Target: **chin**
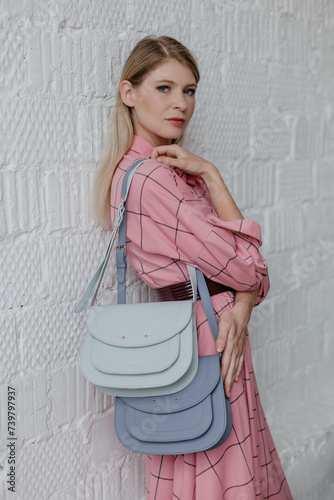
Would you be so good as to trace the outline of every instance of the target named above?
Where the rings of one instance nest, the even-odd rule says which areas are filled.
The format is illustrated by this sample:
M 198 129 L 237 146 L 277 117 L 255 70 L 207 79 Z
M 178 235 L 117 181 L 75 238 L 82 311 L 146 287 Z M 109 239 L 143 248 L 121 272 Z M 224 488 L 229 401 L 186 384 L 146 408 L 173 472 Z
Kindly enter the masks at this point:
M 161 137 L 163 144 L 174 143 L 179 142 L 181 139 L 183 135 L 184 134 L 180 134 L 180 135 L 176 137 L 174 136 L 168 136 Z
M 184 130 L 177 132 L 179 131 L 172 130 L 174 131 L 170 131 L 160 134 L 162 135 L 159 134 L 160 139 L 161 139 L 164 141 L 166 141 L 165 144 L 171 141 L 174 142 L 172 143 L 178 142 L 182 139 L 184 132 Z
M 169 139 L 173 141 L 173 142 L 180 141 L 183 136 L 184 132 L 185 131 L 180 131 L 180 133 L 179 134 L 175 134 L 175 133 L 170 135 Z

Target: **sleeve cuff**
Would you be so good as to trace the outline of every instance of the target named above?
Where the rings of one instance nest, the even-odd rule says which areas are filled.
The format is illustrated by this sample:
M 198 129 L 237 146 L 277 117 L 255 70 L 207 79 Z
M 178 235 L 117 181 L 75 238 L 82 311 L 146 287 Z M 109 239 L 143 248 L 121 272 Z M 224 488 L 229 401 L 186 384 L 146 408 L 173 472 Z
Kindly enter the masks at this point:
M 267 295 L 270 287 L 269 277 L 267 274 L 262 281 L 260 285 L 260 287 L 256 300 L 254 304 L 254 307 L 260 304 L 264 299 Z

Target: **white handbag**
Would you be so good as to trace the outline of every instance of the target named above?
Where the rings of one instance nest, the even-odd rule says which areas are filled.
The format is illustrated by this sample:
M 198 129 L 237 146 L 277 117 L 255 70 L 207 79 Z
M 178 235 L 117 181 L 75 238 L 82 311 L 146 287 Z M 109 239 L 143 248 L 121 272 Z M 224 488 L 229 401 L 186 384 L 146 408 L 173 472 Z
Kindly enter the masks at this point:
M 198 353 L 196 324 L 194 310 L 197 297 L 197 287 L 196 272 L 193 267 L 187 265 L 190 276 L 193 295 L 191 300 L 126 304 L 126 201 L 134 171 L 146 160 L 138 160 L 128 170 L 124 177 L 121 193 L 121 200 L 116 218 L 116 222 L 104 258 L 74 311 L 81 313 L 93 293 L 86 323 L 86 333 L 80 361 L 81 370 L 85 377 L 104 393 L 117 396 L 160 396 L 180 391 L 190 383 L 196 374 L 198 366 Z M 116 248 L 116 258 L 118 289 L 118 304 L 95 305 L 96 298 L 113 246 L 117 231 L 119 230 L 118 244 Z

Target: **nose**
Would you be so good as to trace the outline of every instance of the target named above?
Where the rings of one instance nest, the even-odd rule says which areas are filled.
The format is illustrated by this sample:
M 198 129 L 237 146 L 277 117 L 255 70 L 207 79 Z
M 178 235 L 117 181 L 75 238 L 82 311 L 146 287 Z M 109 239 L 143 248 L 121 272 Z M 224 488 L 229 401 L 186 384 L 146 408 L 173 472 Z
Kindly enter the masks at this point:
M 174 98 L 172 102 L 172 108 L 175 109 L 180 109 L 181 111 L 185 111 L 187 107 L 187 104 L 185 96 L 183 92 L 184 91 L 181 91 L 174 94 Z

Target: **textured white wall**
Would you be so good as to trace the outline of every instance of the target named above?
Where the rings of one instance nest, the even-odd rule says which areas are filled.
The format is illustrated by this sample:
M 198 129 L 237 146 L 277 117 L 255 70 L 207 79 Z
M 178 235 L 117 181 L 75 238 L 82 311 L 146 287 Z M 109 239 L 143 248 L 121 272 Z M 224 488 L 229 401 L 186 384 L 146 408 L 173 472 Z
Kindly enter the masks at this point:
M 334 434 L 333 360 L 334 246 L 333 215 L 334 171 L 334 2 L 330 0 L 149 0 L 70 0 L 0 0 L 0 87 L 1 105 L 0 186 L 1 279 L 0 283 L 1 401 L 0 497 L 6 499 L 12 498 L 7 489 L 7 385 L 15 386 L 17 399 L 16 499 L 139 500 L 143 497 L 143 461 L 118 444 L 113 431 L 113 399 L 95 391 L 82 377 L 77 364 L 83 338 L 84 318 L 73 313 L 75 303 L 101 258 L 108 235 L 92 225 L 86 199 L 100 151 L 122 63 L 136 41 L 146 34 L 169 34 L 186 44 L 196 53 L 202 74 L 197 109 L 184 145 L 216 163 L 246 217 L 261 222 L 264 240 L 262 251 L 269 263 L 272 289 L 265 302 L 254 311 L 250 327 L 254 361 L 263 404 L 296 500 L 332 498 Z M 133 300 L 147 300 L 148 292 L 130 271 Z M 114 301 L 114 280 L 111 276 L 103 294 Z

